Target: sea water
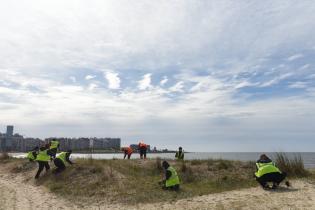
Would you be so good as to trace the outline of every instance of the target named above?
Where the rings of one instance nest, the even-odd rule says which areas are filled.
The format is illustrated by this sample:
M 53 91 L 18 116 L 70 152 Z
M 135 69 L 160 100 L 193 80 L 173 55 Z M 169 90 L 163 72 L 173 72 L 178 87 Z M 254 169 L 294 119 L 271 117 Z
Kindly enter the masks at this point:
M 202 160 L 211 159 L 225 159 L 229 160 L 252 161 L 256 161 L 259 157 L 261 153 L 253 152 L 213 152 L 191 152 L 189 153 L 185 153 L 185 159 L 188 160 L 198 159 Z M 75 153 L 70 156 L 74 159 L 77 158 L 83 158 L 104 159 L 123 159 L 124 154 L 120 153 L 92 154 L 79 154 Z M 285 154 L 290 158 L 292 158 L 299 155 L 303 158 L 304 164 L 306 168 L 315 168 L 315 153 L 311 152 L 307 152 L 297 153 L 290 152 Z M 159 157 L 163 159 L 175 159 L 175 153 L 148 153 L 147 158 L 155 158 Z M 10 153 L 11 156 L 18 157 L 24 157 L 27 155 L 24 153 Z M 133 159 L 139 159 L 139 154 L 134 152 L 131 157 Z M 276 153 L 266 153 L 271 159 L 275 158 Z

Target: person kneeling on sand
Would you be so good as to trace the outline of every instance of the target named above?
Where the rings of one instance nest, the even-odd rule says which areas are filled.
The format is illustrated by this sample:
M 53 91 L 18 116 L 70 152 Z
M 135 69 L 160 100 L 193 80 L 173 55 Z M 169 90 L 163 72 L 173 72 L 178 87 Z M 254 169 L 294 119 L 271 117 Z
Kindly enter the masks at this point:
M 256 163 L 257 170 L 255 174 L 256 179 L 259 184 L 264 188 L 262 189 L 270 189 L 269 185 L 266 183 L 271 182 L 273 183 L 271 189 L 276 189 L 282 181 L 286 178 L 286 174 L 285 172 L 281 172 L 279 168 L 277 168 L 270 158 L 266 155 L 262 154 L 259 159 Z M 286 185 L 290 187 L 290 184 L 287 180 Z
M 169 164 L 167 161 L 163 161 L 162 166 L 164 170 L 164 179 L 160 182 L 158 183 L 162 184 L 162 189 L 169 190 L 179 191 L 179 187 L 180 183 L 179 178 L 175 169 L 171 166 Z
M 36 157 L 36 161 L 38 162 L 38 170 L 36 174 L 35 179 L 38 179 L 41 173 L 45 166 L 46 172 L 50 169 L 50 167 L 48 162 L 50 159 L 50 152 L 47 145 L 44 146 L 40 147 L 39 151 Z
M 74 163 L 70 160 L 70 156 L 72 152 L 72 150 L 68 150 L 67 152 L 63 152 L 59 153 L 55 159 L 54 158 L 54 163 L 57 168 L 54 170 L 54 174 L 55 172 L 56 174 L 61 172 L 65 170 L 66 168 L 66 162 L 67 162 L 71 165 Z

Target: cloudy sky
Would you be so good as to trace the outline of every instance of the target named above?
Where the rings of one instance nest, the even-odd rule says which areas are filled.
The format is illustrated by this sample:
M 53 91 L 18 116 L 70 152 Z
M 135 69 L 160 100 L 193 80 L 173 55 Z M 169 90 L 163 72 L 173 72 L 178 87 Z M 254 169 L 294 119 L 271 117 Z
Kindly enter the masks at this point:
M 147 143 L 158 147 L 175 149 L 180 145 L 190 151 L 315 151 L 315 0 L 267 0 L 263 1 L 237 0 L 187 0 L 129 1 L 113 0 L 85 1 L 1 0 L 0 17 L 0 131 L 4 132 L 7 124 L 15 124 L 15 131 L 26 136 L 41 137 L 58 136 L 77 137 L 82 136 L 121 137 L 124 145 L 137 142 L 141 138 Z

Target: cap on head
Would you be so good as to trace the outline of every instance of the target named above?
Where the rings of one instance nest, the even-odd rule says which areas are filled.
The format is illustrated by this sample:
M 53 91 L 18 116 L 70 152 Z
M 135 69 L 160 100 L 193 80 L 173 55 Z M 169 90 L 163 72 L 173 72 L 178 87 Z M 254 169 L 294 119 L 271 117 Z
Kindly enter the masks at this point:
M 179 150 L 182 150 L 182 147 L 179 147 Z

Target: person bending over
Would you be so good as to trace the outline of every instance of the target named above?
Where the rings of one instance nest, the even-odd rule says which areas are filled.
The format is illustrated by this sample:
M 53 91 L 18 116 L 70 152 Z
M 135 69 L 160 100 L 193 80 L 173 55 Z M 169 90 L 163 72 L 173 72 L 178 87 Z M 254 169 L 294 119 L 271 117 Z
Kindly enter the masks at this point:
M 30 162 L 31 162 L 35 161 L 39 150 L 39 148 L 37 145 L 34 149 L 33 147 L 33 150 L 32 150 L 27 153 L 27 157 Z
M 124 160 L 128 155 L 128 158 L 129 160 L 133 152 L 132 148 L 129 146 L 130 147 L 125 147 L 122 149 L 124 153 Z
M 46 172 L 49 171 L 50 167 L 48 162 L 50 159 L 50 152 L 47 146 L 41 146 L 37 155 L 36 160 L 38 163 L 38 170 L 35 176 L 35 179 L 38 179 L 40 175 L 44 168 L 46 169 Z
M 54 163 L 56 167 L 55 171 L 53 172 L 56 173 L 56 174 L 61 172 L 65 170 L 66 168 L 66 162 L 68 162 L 71 166 L 73 163 L 70 159 L 70 155 L 72 154 L 72 150 L 68 150 L 67 152 L 63 152 L 59 153 L 55 159 L 54 158 Z

